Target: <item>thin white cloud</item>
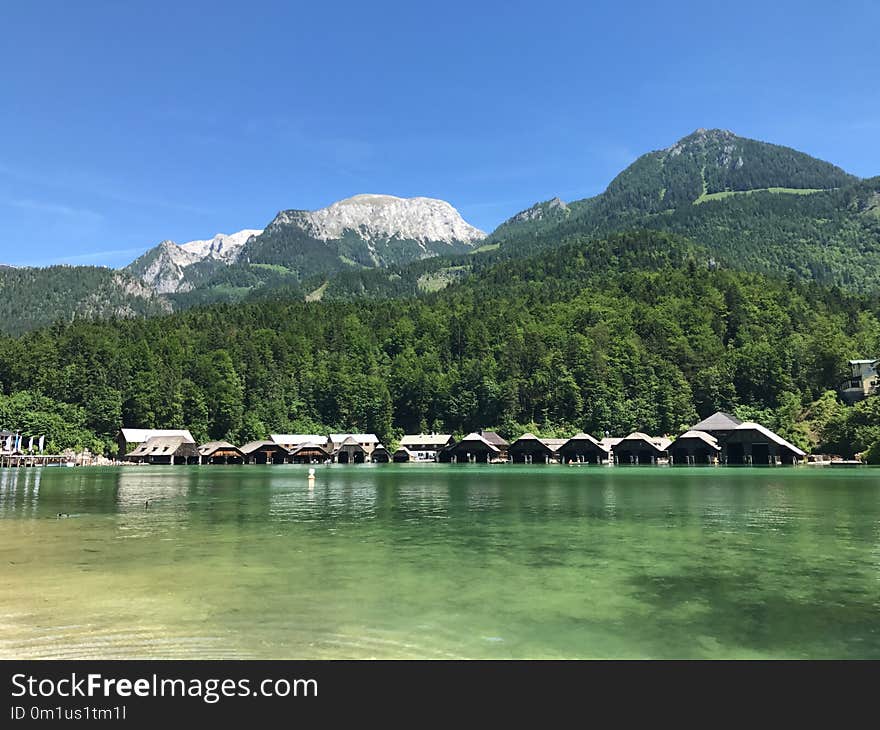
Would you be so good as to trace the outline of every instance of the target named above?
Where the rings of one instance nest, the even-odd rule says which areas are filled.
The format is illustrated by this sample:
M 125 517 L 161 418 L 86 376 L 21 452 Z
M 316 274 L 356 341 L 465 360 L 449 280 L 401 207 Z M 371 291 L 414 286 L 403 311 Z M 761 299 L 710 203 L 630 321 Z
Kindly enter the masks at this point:
M 19 200 L 9 200 L 5 202 L 6 206 L 53 215 L 60 216 L 90 219 L 96 221 L 105 219 L 103 215 L 92 210 L 51 202 L 39 201 L 28 199 L 23 199 Z
M 66 171 L 51 175 L 46 175 L 22 169 L 0 162 L 0 175 L 22 182 L 58 190 L 68 190 L 135 206 L 161 208 L 196 214 L 209 214 L 215 211 L 183 203 L 127 191 L 116 181 L 95 176 L 87 172 Z
M 28 267 L 40 267 L 65 264 L 92 265 L 105 265 L 108 259 L 124 256 L 134 258 L 145 252 L 145 248 L 127 248 L 121 249 L 108 250 L 37 260 L 14 261 L 13 265 Z

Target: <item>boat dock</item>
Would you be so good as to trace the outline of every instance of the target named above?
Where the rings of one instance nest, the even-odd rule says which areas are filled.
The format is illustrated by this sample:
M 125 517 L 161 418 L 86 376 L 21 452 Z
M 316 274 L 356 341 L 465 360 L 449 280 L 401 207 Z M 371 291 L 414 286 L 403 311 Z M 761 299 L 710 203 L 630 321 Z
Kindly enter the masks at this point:
M 24 454 L 0 454 L 0 468 L 13 468 L 47 466 L 73 466 L 91 463 L 87 460 L 84 462 L 73 461 L 69 455 Z

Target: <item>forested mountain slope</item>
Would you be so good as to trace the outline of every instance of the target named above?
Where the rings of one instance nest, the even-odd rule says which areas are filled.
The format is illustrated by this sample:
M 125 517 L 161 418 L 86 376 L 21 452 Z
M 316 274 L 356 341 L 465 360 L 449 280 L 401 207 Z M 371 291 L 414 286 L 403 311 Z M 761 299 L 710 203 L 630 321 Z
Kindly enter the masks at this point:
M 698 130 L 669 148 L 644 155 L 614 179 L 602 195 L 568 204 L 566 216 L 554 215 L 539 222 L 509 220 L 489 238 L 510 256 L 518 256 L 571 241 L 602 236 L 614 231 L 648 228 L 678 233 L 703 244 L 719 261 L 742 270 L 788 275 L 862 291 L 874 291 L 880 288 L 880 178 L 861 181 L 832 165 L 784 147 L 741 138 L 722 130 Z
M 461 283 L 419 298 L 307 303 L 288 299 L 214 305 L 131 324 L 78 322 L 0 340 L 0 415 L 37 430 L 64 412 L 70 439 L 108 439 L 120 423 L 148 427 L 190 427 L 199 439 L 220 438 L 243 441 L 275 431 L 314 432 L 326 429 L 374 431 L 386 440 L 403 431 L 432 429 L 459 432 L 494 425 L 510 436 L 526 428 L 543 432 L 673 433 L 719 407 L 754 416 L 802 444 L 815 436 L 804 429 L 802 413 L 840 383 L 847 358 L 880 350 L 880 302 L 810 284 L 715 268 L 705 247 L 668 234 L 642 231 L 551 249 L 533 257 L 500 263 Z M 826 402 L 825 421 L 837 406 Z
M 170 304 L 138 280 L 124 273 L 101 267 L 69 266 L 55 266 L 43 268 L 21 267 L 0 267 L 0 331 L 15 334 L 60 321 L 70 321 L 76 318 L 99 319 L 157 315 L 171 311 Z
M 157 297 L 106 270 L 71 267 L 30 275 L 27 291 L 13 288 L 0 329 L 15 333 L 68 316 L 125 316 L 225 302 L 292 298 L 313 301 L 345 301 L 423 296 L 480 275 L 494 266 L 569 245 L 587 247 L 616 232 L 650 230 L 677 234 L 705 248 L 707 259 L 725 268 L 833 285 L 856 293 L 880 292 L 880 178 L 860 180 L 829 163 L 785 147 L 742 138 L 722 130 L 698 130 L 666 149 L 644 155 L 611 181 L 606 191 L 596 197 L 566 203 L 555 197 L 511 217 L 486 239 L 443 200 L 372 195 L 355 196 L 316 211 L 284 210 L 263 230 L 248 230 L 180 247 L 167 240 L 128 266 L 128 272 L 155 289 Z

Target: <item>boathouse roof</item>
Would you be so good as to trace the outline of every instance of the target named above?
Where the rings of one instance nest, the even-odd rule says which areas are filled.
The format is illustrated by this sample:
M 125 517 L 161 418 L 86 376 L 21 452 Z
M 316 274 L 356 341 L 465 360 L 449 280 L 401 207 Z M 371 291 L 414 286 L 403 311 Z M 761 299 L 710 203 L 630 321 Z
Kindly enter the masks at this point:
M 728 431 L 732 430 L 741 424 L 741 420 L 730 414 L 722 411 L 718 411 L 690 428 L 693 431 L 702 431 L 706 432 L 717 431 Z
M 540 440 L 552 450 L 552 451 L 556 452 L 563 445 L 568 442 L 568 439 L 562 438 L 541 438 Z
M 671 439 L 664 437 L 653 437 L 641 432 L 632 432 L 624 438 L 619 441 L 618 444 L 627 441 L 642 441 L 647 443 L 660 451 L 666 451 L 672 442 Z
M 799 456 L 803 457 L 807 454 L 802 450 L 774 432 L 758 423 L 752 422 L 744 422 L 736 427 L 735 431 L 741 431 L 754 430 L 768 438 L 778 445 L 784 446 L 792 451 Z
M 169 455 L 175 453 L 179 448 L 185 444 L 194 444 L 194 441 L 187 440 L 184 436 L 177 435 L 175 436 L 153 436 L 142 443 L 129 454 L 129 456 L 154 456 Z
M 183 437 L 186 443 L 195 443 L 195 440 L 188 429 L 151 429 L 129 428 L 121 428 L 120 432 L 127 443 L 136 443 L 141 444 L 154 437 Z
M 453 437 L 449 434 L 435 434 L 431 434 L 405 435 L 400 439 L 400 445 L 407 447 L 426 445 L 447 444 Z
M 463 438 L 456 445 L 456 449 L 460 447 L 465 446 L 470 443 L 481 443 L 489 447 L 489 449 L 496 452 L 500 452 L 500 448 L 494 444 L 485 437 L 485 431 L 483 434 L 476 432 L 472 432 Z
M 242 453 L 240 449 L 233 444 L 226 441 L 212 441 L 201 445 L 198 449 L 198 453 L 202 456 L 210 456 L 218 451 L 227 450 L 231 450 L 238 453 Z
M 330 440 L 336 445 L 344 443 L 350 439 L 354 440 L 357 444 L 378 444 L 380 439 L 374 434 L 330 434 Z
M 259 440 L 249 442 L 240 447 L 240 450 L 243 454 L 248 455 L 262 448 L 271 447 L 280 448 L 284 450 L 284 447 L 272 440 Z
M 693 430 L 690 430 L 677 437 L 673 443 L 677 443 L 678 441 L 688 439 L 694 439 L 701 440 L 713 449 L 720 451 L 720 447 L 716 438 L 710 434 L 705 432 Z
M 284 446 L 291 446 L 310 442 L 313 443 L 319 442 L 326 443 L 326 436 L 311 434 L 271 434 L 270 439 L 276 444 Z
M 317 443 L 311 442 L 309 443 L 304 443 L 299 445 L 290 451 L 290 456 L 296 456 L 296 455 L 306 451 L 319 451 L 328 457 L 331 454 L 323 443 Z
M 601 442 L 591 435 L 584 432 L 579 432 L 570 438 L 564 441 L 563 446 L 570 443 L 574 444 L 579 441 L 585 441 L 604 451 L 608 452 L 610 450 L 610 446 L 603 441 Z
M 504 439 L 495 431 L 481 430 L 476 433 L 489 443 L 501 448 L 509 446 L 509 442 Z

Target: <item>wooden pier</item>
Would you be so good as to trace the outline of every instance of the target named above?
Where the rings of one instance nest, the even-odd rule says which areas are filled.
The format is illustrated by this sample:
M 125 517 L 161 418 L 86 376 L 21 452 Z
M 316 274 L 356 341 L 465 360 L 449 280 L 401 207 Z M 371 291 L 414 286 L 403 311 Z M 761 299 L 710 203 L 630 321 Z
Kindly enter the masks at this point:
M 76 461 L 67 455 L 27 454 L 0 454 L 0 468 L 15 468 L 49 466 L 69 466 L 81 465 L 90 463 L 90 461 Z

